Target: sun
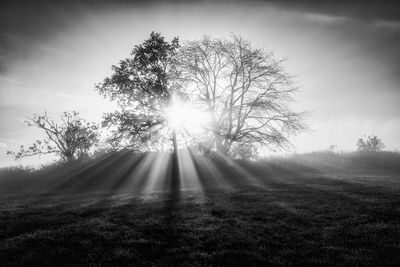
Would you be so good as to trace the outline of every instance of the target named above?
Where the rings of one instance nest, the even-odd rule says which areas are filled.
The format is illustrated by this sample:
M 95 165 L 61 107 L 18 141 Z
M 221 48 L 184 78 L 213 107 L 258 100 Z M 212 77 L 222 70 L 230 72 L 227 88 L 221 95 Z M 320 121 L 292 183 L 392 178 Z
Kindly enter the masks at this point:
M 179 132 L 184 131 L 190 134 L 198 134 L 204 132 L 209 122 L 207 114 L 198 107 L 191 103 L 184 102 L 179 100 L 175 100 L 172 105 L 168 106 L 165 110 L 165 114 L 168 126 L 172 129 Z

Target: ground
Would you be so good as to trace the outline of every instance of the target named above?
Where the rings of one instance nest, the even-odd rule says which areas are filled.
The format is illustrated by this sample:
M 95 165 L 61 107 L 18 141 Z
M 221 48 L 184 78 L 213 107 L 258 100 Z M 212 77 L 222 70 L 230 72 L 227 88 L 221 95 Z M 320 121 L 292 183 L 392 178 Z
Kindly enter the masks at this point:
M 110 195 L 99 192 L 23 194 L 3 195 L 0 199 L 0 266 L 61 266 L 65 265 L 162 266 L 198 266 L 213 265 L 238 266 L 400 266 L 400 180 L 397 173 L 356 174 L 340 172 L 334 173 L 310 171 L 294 172 L 273 171 L 266 175 L 266 170 L 259 166 L 251 169 L 257 183 L 216 188 L 206 186 L 201 190 L 188 190 L 144 193 L 135 195 L 127 193 Z

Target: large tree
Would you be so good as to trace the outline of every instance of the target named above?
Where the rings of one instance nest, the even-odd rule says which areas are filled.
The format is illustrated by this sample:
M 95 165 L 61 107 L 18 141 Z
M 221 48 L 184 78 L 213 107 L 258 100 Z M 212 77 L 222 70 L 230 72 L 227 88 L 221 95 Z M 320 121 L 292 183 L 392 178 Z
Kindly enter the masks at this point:
M 113 74 L 102 82 L 96 85 L 98 92 L 105 97 L 109 97 L 112 101 L 116 101 L 120 110 L 105 115 L 104 126 L 114 127 L 112 141 L 119 144 L 124 141 L 124 145 L 139 150 L 146 150 L 159 147 L 165 145 L 165 137 L 170 138 L 173 149 L 177 150 L 176 135 L 174 130 L 168 127 L 165 110 L 171 103 L 174 96 L 180 92 L 179 74 L 176 67 L 176 56 L 179 46 L 178 38 L 174 38 L 171 42 L 167 42 L 164 37 L 157 33 L 152 32 L 149 38 L 141 44 L 135 46 L 132 51 L 130 57 L 120 61 L 118 65 L 112 65 Z
M 284 147 L 289 143 L 288 137 L 306 128 L 301 119 L 303 114 L 291 110 L 289 104 L 293 99 L 293 95 L 296 90 L 289 74 L 285 72 L 281 60 L 276 60 L 272 52 L 252 47 L 250 42 L 236 35 L 227 40 L 205 37 L 200 40 L 187 42 L 180 50 L 180 60 L 181 74 L 187 84 L 186 88 L 195 96 L 197 101 L 204 103 L 205 111 L 209 113 L 212 123 L 210 130 L 214 138 L 211 144 L 211 148 L 215 149 L 220 153 L 233 156 L 243 151 L 247 154 L 256 150 L 260 145 Z
M 36 127 L 44 131 L 46 137 L 41 140 L 36 140 L 35 143 L 27 148 L 21 146 L 18 152 L 9 151 L 6 153 L 14 155 L 16 159 L 24 158 L 25 157 L 44 154 L 56 154 L 64 161 L 70 161 L 74 159 L 79 159 L 85 157 L 98 140 L 99 135 L 98 131 L 98 127 L 96 124 L 88 122 L 84 119 L 80 117 L 78 112 L 75 111 L 71 112 L 64 112 L 60 121 L 56 121 L 50 118 L 46 112 L 43 114 L 36 114 L 31 118 L 27 118 L 25 122 L 28 126 Z

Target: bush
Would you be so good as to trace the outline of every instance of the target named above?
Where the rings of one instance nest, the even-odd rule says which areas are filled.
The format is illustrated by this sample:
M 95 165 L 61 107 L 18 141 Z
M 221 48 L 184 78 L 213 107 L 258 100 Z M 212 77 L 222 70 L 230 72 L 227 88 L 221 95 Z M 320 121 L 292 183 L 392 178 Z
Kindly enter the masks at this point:
M 373 135 L 372 136 L 368 136 L 368 138 L 364 140 L 363 138 L 358 139 L 357 144 L 357 150 L 360 151 L 364 151 L 375 152 L 382 151 L 385 147 L 385 146 L 383 142 L 381 138 L 380 140 L 377 136 Z

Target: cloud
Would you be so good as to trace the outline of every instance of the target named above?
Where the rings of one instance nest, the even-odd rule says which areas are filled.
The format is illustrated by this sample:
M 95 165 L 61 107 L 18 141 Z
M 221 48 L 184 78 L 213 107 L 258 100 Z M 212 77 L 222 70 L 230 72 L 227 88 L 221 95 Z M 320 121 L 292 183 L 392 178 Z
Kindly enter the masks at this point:
M 18 141 L 14 139 L 4 138 L 0 138 L 0 142 L 5 143 L 5 142 L 10 143 L 17 143 Z
M 308 20 L 316 22 L 329 23 L 340 23 L 345 22 L 350 19 L 349 18 L 344 16 L 329 15 L 325 14 L 311 13 L 305 13 L 305 18 Z
M 91 101 L 95 100 L 95 101 L 99 99 L 99 98 L 85 96 L 73 94 L 65 93 L 60 92 L 55 94 L 57 97 L 69 99 L 75 99 L 84 100 L 82 99 L 89 100 L 93 100 Z
M 383 2 L 375 0 L 369 1 L 348 0 L 346 1 L 328 0 L 324 1 L 316 0 L 302 0 L 298 1 L 284 0 L 276 1 L 278 0 L 265 0 L 263 1 L 273 3 L 277 6 L 287 9 L 298 10 L 296 11 L 313 13 L 336 17 L 346 17 L 363 20 L 393 20 L 397 21 L 400 20 L 400 14 L 397 2 L 388 0 Z
M 131 1 L 125 0 L 111 1 L 101 0 L 97 1 L 89 0 L 59 1 L 42 0 L 32 1 L 13 0 L 13 1 L 1 0 L 0 5 L 0 74 L 8 71 L 9 65 L 15 61 L 30 57 L 38 46 L 45 44 L 52 37 L 94 16 L 104 14 L 108 11 L 118 10 L 126 10 L 161 5 L 165 5 L 164 1 L 159 0 L 145 1 Z M 287 0 L 268 0 L 260 1 L 255 0 L 246 2 L 246 6 L 255 6 L 256 8 L 260 5 L 270 6 L 272 5 L 286 11 L 295 11 L 308 14 L 309 19 L 319 22 L 329 23 L 342 21 L 346 18 L 352 18 L 373 21 L 377 21 L 377 25 L 397 29 L 400 21 L 400 13 L 395 2 L 391 1 L 365 1 L 361 2 L 356 0 L 342 1 L 336 1 L 330 0 L 326 1 L 308 0 L 291 1 Z M 212 5 L 222 3 L 239 9 L 244 6 L 240 1 L 231 1 L 227 0 L 217 1 L 197 1 L 193 0 L 189 1 L 170 0 L 166 2 L 178 10 L 180 5 L 205 6 L 205 2 L 212 10 Z
M 382 28 L 390 30 L 399 31 L 400 31 L 400 21 L 381 20 L 380 20 L 376 20 L 375 22 L 374 20 L 374 25 L 379 28 Z

